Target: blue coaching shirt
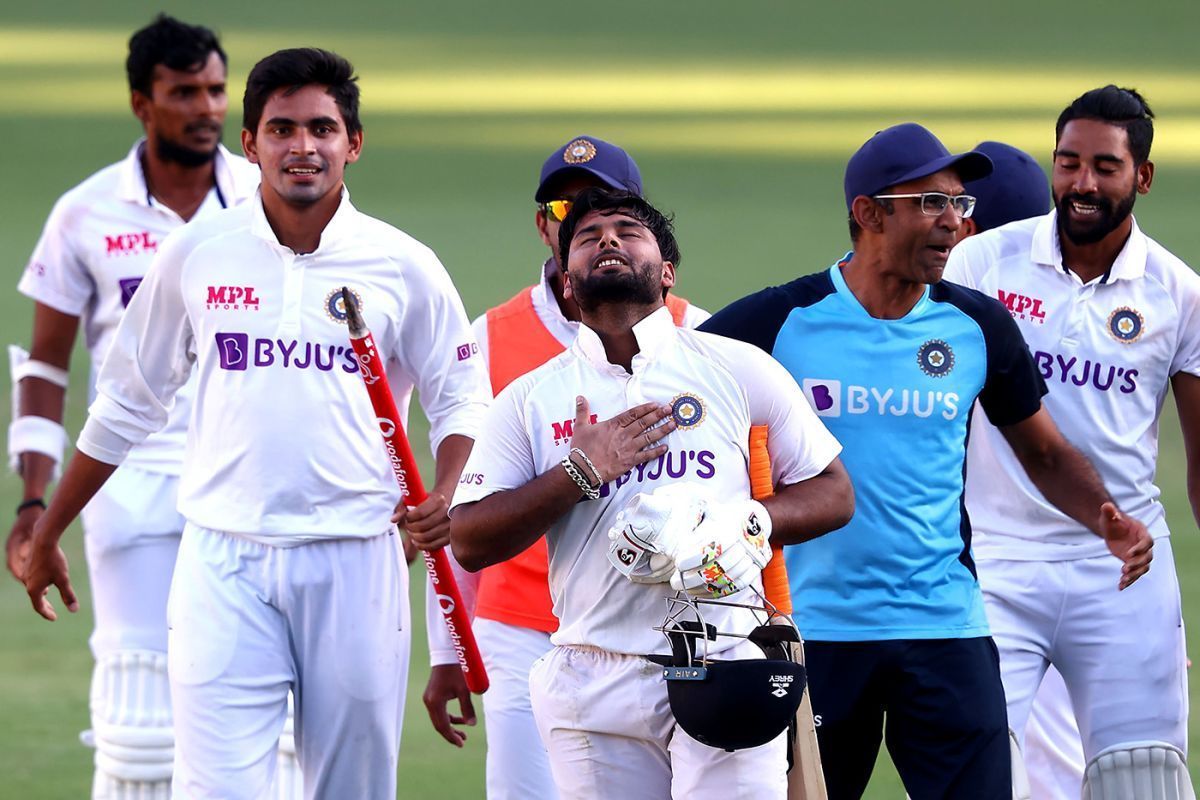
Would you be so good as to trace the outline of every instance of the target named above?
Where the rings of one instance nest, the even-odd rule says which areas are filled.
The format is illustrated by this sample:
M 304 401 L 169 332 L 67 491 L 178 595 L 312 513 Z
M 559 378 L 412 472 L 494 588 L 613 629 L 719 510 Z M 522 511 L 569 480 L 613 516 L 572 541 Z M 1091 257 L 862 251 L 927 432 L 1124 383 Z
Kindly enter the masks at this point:
M 964 505 L 965 457 L 970 415 L 977 398 L 993 425 L 1017 424 L 1037 412 L 1045 387 L 1015 323 L 1002 305 L 980 293 L 945 281 L 928 287 L 914 307 L 900 320 L 872 318 L 848 288 L 840 270 L 850 254 L 831 269 L 756 293 L 725 308 L 699 328 L 752 343 L 773 355 L 796 379 L 819 416 L 843 445 L 842 457 L 856 492 L 856 513 L 847 527 L 785 550 L 797 623 L 806 639 L 848 641 L 977 637 L 989 632 L 970 548 L 970 526 Z

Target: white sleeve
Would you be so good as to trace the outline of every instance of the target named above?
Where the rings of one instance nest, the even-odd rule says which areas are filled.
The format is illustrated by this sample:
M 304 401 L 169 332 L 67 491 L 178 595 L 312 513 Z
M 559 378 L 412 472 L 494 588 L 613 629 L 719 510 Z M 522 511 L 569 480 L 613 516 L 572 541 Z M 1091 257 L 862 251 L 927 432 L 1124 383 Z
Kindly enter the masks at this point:
M 537 477 L 531 441 L 525 424 L 524 401 L 529 383 L 526 379 L 518 379 L 503 390 L 491 404 L 455 492 L 451 508 L 451 515 L 457 506 L 478 501 L 492 494 L 521 487 Z
M 790 373 L 770 356 L 750 345 L 744 345 L 730 365 L 746 392 L 752 425 L 766 425 L 768 429 L 768 450 L 771 461 L 773 484 L 791 485 L 815 476 L 823 471 L 840 454 L 841 446 L 820 420 Z
M 978 290 L 979 286 L 977 264 L 980 257 L 977 251 L 982 249 L 976 246 L 975 237 L 969 237 L 951 249 L 942 278 L 950 282 Z
M 412 300 L 405 308 L 396 330 L 399 339 L 393 344 L 413 378 L 420 395 L 420 402 L 430 423 L 430 443 L 433 454 L 448 435 L 457 434 L 475 438 L 490 396 L 486 373 L 461 300 L 446 270 L 430 250 L 406 276 L 407 290 Z
M 53 208 L 29 262 L 18 284 L 18 290 L 25 295 L 60 312 L 74 316 L 80 316 L 96 293 L 96 287 L 85 262 L 79 257 L 72 240 L 74 233 L 72 225 L 78 218 L 78 212 L 74 213 L 67 198 L 61 198 Z
M 485 313 L 478 316 L 472 323 L 472 331 L 479 346 L 479 351 L 484 363 L 485 369 L 490 369 L 490 356 L 488 348 L 489 343 L 488 334 L 487 314 Z
M 96 389 L 97 394 L 78 442 L 79 449 L 100 461 L 110 460 L 124 442 L 125 452 L 165 425 L 177 391 L 189 378 L 195 358 L 193 332 L 181 290 L 181 274 L 190 250 L 183 236 L 172 234 L 165 239 L 117 327 L 111 347 L 99 372 Z
M 426 626 L 431 666 L 459 663 L 451 636 L 439 607 L 438 598 L 426 573 Z M 473 621 L 477 598 L 478 588 L 482 573 L 469 573 L 462 569 L 447 547 L 445 551 L 449 562 L 469 619 Z
M 1178 345 L 1171 364 L 1170 372 L 1172 376 L 1180 372 L 1200 376 L 1200 275 L 1185 272 L 1182 276 L 1181 285 L 1178 294 L 1179 322 Z

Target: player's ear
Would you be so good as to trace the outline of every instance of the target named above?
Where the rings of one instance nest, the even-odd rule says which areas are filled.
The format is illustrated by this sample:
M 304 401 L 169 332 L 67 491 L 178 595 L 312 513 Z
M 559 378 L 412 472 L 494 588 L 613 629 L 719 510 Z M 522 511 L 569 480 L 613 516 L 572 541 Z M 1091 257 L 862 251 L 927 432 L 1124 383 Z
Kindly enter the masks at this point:
M 976 225 L 975 220 L 971 218 L 960 219 L 960 226 L 958 236 L 958 241 L 962 241 L 964 239 L 976 234 L 978 232 Z
M 1154 174 L 1154 163 L 1148 160 L 1137 167 L 1136 172 L 1136 189 L 1139 194 L 1147 194 L 1150 190 Z
M 348 134 L 350 146 L 346 159 L 346 164 L 354 163 L 359 159 L 364 143 L 365 135 L 362 129 Z
M 152 104 L 152 99 L 140 91 L 132 89 L 130 97 L 130 106 L 133 113 L 144 125 L 149 124 L 150 108 Z
M 674 264 L 669 261 L 664 261 L 662 272 L 662 285 L 664 289 L 669 289 L 676 285 L 676 273 Z
M 255 164 L 259 163 L 254 133 L 247 129 L 243 128 L 241 132 L 241 141 L 242 147 L 248 161 Z
M 880 203 L 864 195 L 859 195 L 852 200 L 851 213 L 855 220 L 862 229 L 877 233 L 881 233 L 883 229 L 883 222 L 884 210 Z
M 535 226 L 537 229 L 540 237 L 544 244 L 553 250 L 557 249 L 557 241 L 551 238 L 549 231 L 549 222 L 545 215 L 540 208 L 535 208 Z

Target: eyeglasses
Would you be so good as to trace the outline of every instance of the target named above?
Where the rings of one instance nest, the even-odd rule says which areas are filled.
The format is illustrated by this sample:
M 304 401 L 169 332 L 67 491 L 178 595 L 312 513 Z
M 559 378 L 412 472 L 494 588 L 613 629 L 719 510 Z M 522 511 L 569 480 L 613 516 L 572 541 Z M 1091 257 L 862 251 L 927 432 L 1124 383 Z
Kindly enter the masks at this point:
M 560 223 L 563 222 L 573 206 L 573 200 L 560 199 L 546 202 L 539 204 L 539 208 L 544 215 L 552 221 Z
M 970 195 L 962 194 L 953 196 L 939 192 L 926 192 L 922 193 L 886 194 L 872 196 L 877 200 L 888 199 L 920 199 L 922 214 L 929 216 L 941 216 L 946 210 L 948 206 L 953 206 L 955 212 L 960 218 L 965 219 L 971 217 L 976 203 L 976 198 Z

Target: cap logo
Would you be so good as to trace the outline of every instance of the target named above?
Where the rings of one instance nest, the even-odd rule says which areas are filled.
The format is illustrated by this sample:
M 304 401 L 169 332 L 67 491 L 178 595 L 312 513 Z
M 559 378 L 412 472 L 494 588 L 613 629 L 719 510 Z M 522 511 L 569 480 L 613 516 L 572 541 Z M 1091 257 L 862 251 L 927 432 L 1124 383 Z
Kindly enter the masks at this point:
M 1144 317 L 1135 309 L 1128 307 L 1121 307 L 1114 310 L 1109 317 L 1108 325 L 1111 335 L 1118 341 L 1125 344 L 1133 343 L 1140 338 L 1144 330 Z
M 594 144 L 586 139 L 580 138 L 569 143 L 564 150 L 563 157 L 564 162 L 568 164 L 582 164 L 590 161 L 597 155 L 597 150 Z

